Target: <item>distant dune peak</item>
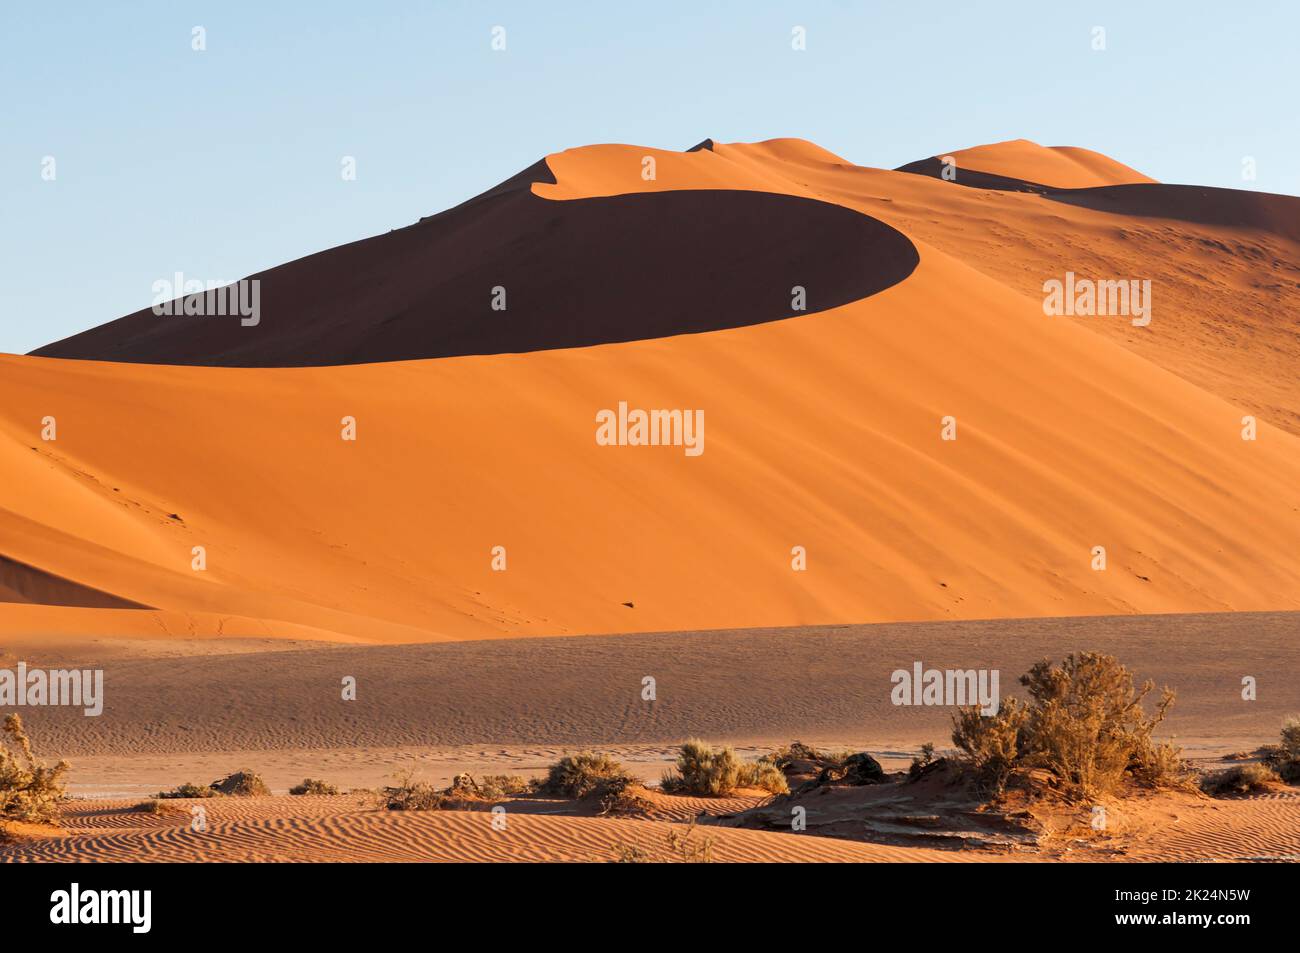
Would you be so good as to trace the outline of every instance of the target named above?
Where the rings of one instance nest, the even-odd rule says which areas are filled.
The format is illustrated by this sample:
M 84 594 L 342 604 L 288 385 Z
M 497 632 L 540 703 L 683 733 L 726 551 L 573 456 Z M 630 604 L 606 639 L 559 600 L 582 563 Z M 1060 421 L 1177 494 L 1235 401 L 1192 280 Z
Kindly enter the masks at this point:
M 1155 180 L 1101 153 L 1075 146 L 1044 146 L 1030 140 L 1021 138 L 976 146 L 941 154 L 902 166 L 898 170 L 949 179 L 960 184 L 1025 191 L 1033 188 L 1019 188 L 1015 186 L 1074 189 L 1137 184 L 1153 184 Z M 976 174 L 964 178 L 962 172 Z

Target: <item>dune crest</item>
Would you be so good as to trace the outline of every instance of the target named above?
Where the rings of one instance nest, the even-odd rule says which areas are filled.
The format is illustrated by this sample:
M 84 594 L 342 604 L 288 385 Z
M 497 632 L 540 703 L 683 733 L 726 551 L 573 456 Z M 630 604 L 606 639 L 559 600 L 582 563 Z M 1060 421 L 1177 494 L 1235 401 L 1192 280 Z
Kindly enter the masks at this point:
M 902 166 L 899 170 L 939 176 L 946 159 L 955 164 L 956 181 L 963 182 L 962 171 L 979 173 L 990 178 L 975 181 L 993 188 L 999 187 L 993 180 L 1005 180 L 1005 187 L 1016 188 L 1015 180 L 1032 185 L 1061 189 L 1080 189 L 1116 185 L 1155 183 L 1153 179 L 1103 154 L 1075 146 L 1057 146 L 1045 147 L 1026 139 L 1017 139 L 958 150 Z
M 517 176 L 503 201 L 526 197 L 566 215 L 577 202 L 651 192 L 706 202 L 717 192 L 767 193 L 833 206 L 899 231 L 919 258 L 906 279 L 823 311 L 731 328 L 682 295 L 673 336 L 530 352 L 305 368 L 173 367 L 20 357 L 0 357 L 0 474 L 33 492 L 7 499 L 0 515 L 4 557 L 163 612 L 235 614 L 380 642 L 876 621 L 1300 608 L 1300 439 L 1272 424 L 1300 404 L 1286 369 L 1286 325 L 1269 329 L 1263 316 L 1284 290 L 1257 289 L 1235 303 L 1278 346 L 1235 355 L 1197 337 L 1198 303 L 1224 272 L 1208 271 L 1205 287 L 1156 284 L 1158 335 L 1133 340 L 1130 322 L 1045 317 L 1039 287 L 1065 263 L 1121 261 L 1193 273 L 1231 248 L 1285 249 L 1280 233 L 1075 206 L 1038 194 L 997 194 L 903 173 L 858 168 L 797 139 L 677 152 L 622 145 L 586 147 L 546 157 L 551 177 Z M 625 401 L 634 408 L 701 408 L 708 422 L 707 451 L 694 458 L 670 447 L 600 445 L 595 414 Z M 1026 236 L 1015 249 L 987 231 L 987 202 L 1003 203 L 1005 227 Z M 1052 247 L 1063 218 L 1087 234 L 1086 249 Z M 451 210 L 468 221 L 501 206 L 488 198 Z M 59 441 L 40 445 L 36 422 L 57 415 Z M 1260 413 L 1257 441 L 1242 441 L 1242 415 Z M 720 250 L 707 262 L 721 271 L 745 267 Z M 356 420 L 358 439 L 340 439 L 344 418 Z M 206 569 L 192 569 L 193 546 L 206 548 Z M 1106 548 L 1106 570 L 1094 570 L 1095 546 Z M 495 546 L 508 553 L 508 569 L 494 568 Z M 829 278 L 808 278 L 810 301 Z

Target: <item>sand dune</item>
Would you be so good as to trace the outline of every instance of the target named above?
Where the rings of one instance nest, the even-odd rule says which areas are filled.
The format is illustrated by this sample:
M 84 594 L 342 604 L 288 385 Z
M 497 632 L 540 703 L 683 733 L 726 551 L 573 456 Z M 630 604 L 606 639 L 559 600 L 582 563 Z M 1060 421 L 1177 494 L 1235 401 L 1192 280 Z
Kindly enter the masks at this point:
M 900 167 L 899 171 L 941 175 L 943 160 L 952 160 L 958 181 L 964 180 L 967 171 L 978 173 L 971 184 L 978 184 L 982 187 L 1006 187 L 1019 191 L 1016 182 L 1060 189 L 1084 189 L 1105 186 L 1156 182 L 1147 176 L 1104 155 L 1087 149 L 1066 146 L 1044 147 L 1028 140 L 1020 139 L 963 149 Z M 1003 186 L 993 185 L 994 180 L 1002 180 Z
M 842 206 L 789 195 L 748 191 L 644 192 L 555 203 L 538 197 L 520 180 L 511 187 L 399 230 L 302 259 L 251 277 L 260 282 L 259 324 L 247 327 L 238 317 L 160 317 L 147 309 L 36 351 L 42 356 L 151 363 L 258 367 L 331 365 L 569 348 L 738 327 L 832 309 L 877 293 L 909 276 L 918 261 L 915 247 L 896 229 Z M 802 284 L 815 292 L 796 312 L 790 288 Z
M 678 153 L 623 146 L 588 147 L 547 157 L 553 185 L 534 170 L 500 195 L 541 199 L 565 213 L 573 203 L 630 193 L 740 190 L 833 204 L 896 229 L 920 255 L 915 271 L 878 293 L 812 314 L 821 286 L 809 278 L 810 314 L 743 327 L 583 348 L 338 367 L 288 369 L 150 366 L 23 357 L 0 357 L 0 479 L 17 488 L 0 509 L 0 553 L 35 570 L 165 613 L 226 615 L 379 642 L 902 620 L 1300 608 L 1300 443 L 1292 433 L 1300 404 L 1289 302 L 1292 240 L 1262 212 L 1243 226 L 1174 220 L 1158 209 L 1135 214 L 1029 194 L 991 192 L 899 172 L 860 169 L 806 142 L 779 141 Z M 1067 269 L 1138 278 L 1157 264 L 1154 323 L 1135 329 L 1126 318 L 1052 319 L 1041 313 L 1041 282 Z M 595 414 L 618 405 L 705 411 L 705 453 L 691 458 L 678 447 L 606 447 L 595 443 Z M 727 325 L 715 315 L 689 316 L 693 299 L 682 296 L 678 330 Z M 1260 415 L 1259 440 L 1241 440 L 1241 417 Z M 58 441 L 41 442 L 40 420 L 58 417 Z M 958 441 L 940 440 L 941 418 L 957 419 Z M 358 420 L 358 441 L 339 439 L 344 416 Z M 808 571 L 791 571 L 793 546 L 806 547 Z M 1107 547 L 1107 571 L 1091 569 L 1091 548 Z M 508 571 L 492 571 L 492 547 L 508 551 Z M 460 207 L 458 216 L 495 207 L 492 196 Z M 656 179 L 642 179 L 643 156 L 657 158 Z M 1220 347 L 1231 316 L 1240 346 Z M 206 547 L 207 569 L 192 569 L 194 546 Z M 157 624 L 141 612 L 140 633 Z

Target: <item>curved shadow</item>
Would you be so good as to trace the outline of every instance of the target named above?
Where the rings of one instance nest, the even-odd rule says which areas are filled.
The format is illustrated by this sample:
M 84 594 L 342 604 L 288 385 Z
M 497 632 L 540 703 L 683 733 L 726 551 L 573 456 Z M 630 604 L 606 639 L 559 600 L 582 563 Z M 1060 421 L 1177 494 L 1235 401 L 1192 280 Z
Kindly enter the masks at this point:
M 1214 187 L 1158 183 L 1131 183 L 1080 188 L 1060 188 L 1024 180 L 959 168 L 953 183 L 972 188 L 1039 194 L 1045 199 L 1105 213 L 1169 219 L 1197 224 L 1257 229 L 1300 241 L 1300 198 L 1289 195 Z M 899 166 L 895 171 L 942 179 L 943 163 L 936 157 Z
M 251 276 L 260 280 L 260 323 L 243 327 L 238 316 L 157 316 L 145 310 L 32 352 L 40 356 L 147 363 L 257 367 L 333 365 L 569 348 L 739 327 L 830 309 L 887 289 L 910 275 L 920 259 L 911 241 L 891 226 L 841 206 L 785 195 L 745 191 L 669 191 L 558 201 L 535 197 L 529 185 L 550 171 L 542 162 L 482 196 L 400 230 L 325 251 Z M 792 308 L 794 286 L 806 289 L 805 311 Z M 504 310 L 493 310 L 495 288 L 504 288 Z

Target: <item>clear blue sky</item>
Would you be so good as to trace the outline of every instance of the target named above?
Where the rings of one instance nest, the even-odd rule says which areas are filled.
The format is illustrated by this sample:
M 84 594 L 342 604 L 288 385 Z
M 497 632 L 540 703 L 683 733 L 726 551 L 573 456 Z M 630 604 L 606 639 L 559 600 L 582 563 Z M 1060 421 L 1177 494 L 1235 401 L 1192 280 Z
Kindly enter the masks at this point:
M 886 167 L 975 144 L 1017 137 L 1093 148 L 1162 180 L 1300 194 L 1300 150 L 1294 44 L 1300 33 L 1300 3 L 1090 2 L 887 3 L 876 0 L 609 3 L 525 2 L 244 2 L 21 2 L 0 5 L 0 351 L 22 352 L 151 304 L 151 283 L 178 270 L 193 278 L 231 280 L 311 252 L 406 224 L 472 196 L 554 150 L 601 141 L 684 149 L 699 140 L 748 141 L 784 136 L 806 137 L 858 164 Z M 1255 156 L 1258 180 L 1242 182 L 1241 161 Z M 791 50 L 791 28 L 807 29 L 807 50 Z M 206 28 L 206 52 L 191 50 L 192 27 Z M 357 158 L 355 182 L 339 175 L 344 155 Z M 507 49 L 492 51 L 490 30 L 505 26 Z M 1106 51 L 1091 50 L 1092 27 L 1106 28 Z M 41 179 L 43 157 L 54 156 L 56 179 Z

